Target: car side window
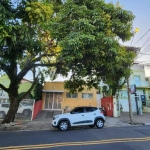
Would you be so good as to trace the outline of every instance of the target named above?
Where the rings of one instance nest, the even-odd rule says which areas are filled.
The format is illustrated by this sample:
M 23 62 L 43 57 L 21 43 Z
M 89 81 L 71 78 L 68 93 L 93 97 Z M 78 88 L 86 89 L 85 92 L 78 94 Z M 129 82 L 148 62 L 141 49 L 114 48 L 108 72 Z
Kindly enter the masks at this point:
M 9 108 L 9 104 L 2 104 L 2 107 L 7 108 Z
M 87 107 L 86 110 L 86 112 L 93 112 L 94 111 L 93 107 Z
M 77 108 L 72 112 L 75 114 L 79 113 L 83 113 L 83 108 Z

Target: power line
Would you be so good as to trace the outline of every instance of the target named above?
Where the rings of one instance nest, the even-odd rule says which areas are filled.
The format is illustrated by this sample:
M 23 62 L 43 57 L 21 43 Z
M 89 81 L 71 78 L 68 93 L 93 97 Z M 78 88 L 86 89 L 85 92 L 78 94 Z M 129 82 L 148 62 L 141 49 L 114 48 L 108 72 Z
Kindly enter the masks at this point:
M 141 47 L 147 46 L 145 45 L 150 42 L 150 36 L 144 43 Z
M 150 44 L 146 46 L 141 52 L 145 52 L 149 50 L 149 48 Z M 141 57 L 143 56 L 141 55 L 139 55 L 139 57 L 138 55 L 136 59 L 140 58 Z M 140 53 L 139 52 L 139 54 L 140 54 Z
M 146 52 L 148 47 L 150 46 L 150 44 L 146 46 L 142 51 L 142 52 Z
M 148 30 L 139 40 L 135 43 L 134 44 L 134 45 L 138 43 L 149 31 L 150 29 L 148 29 Z
M 150 54 L 143 53 L 139 53 L 139 54 L 146 55 L 150 55 Z

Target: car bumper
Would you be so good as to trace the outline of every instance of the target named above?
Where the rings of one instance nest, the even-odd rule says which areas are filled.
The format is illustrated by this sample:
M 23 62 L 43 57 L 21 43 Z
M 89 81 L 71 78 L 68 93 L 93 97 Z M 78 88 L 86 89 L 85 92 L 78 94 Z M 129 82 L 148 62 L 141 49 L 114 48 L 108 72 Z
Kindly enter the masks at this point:
M 58 125 L 57 124 L 57 120 L 53 120 L 52 123 L 52 127 L 57 127 Z

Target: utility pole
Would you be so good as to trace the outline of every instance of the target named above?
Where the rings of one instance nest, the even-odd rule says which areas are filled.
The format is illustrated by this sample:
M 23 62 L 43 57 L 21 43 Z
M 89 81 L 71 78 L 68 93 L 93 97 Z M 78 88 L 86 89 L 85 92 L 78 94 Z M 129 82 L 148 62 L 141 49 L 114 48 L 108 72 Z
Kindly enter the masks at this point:
M 130 123 L 133 124 L 133 116 L 132 109 L 131 96 L 131 91 L 129 83 L 129 78 L 127 78 L 127 87 L 128 95 L 129 109 L 129 113 Z
M 127 78 L 127 85 L 128 97 L 129 109 L 129 113 L 130 123 L 133 124 L 133 116 L 132 109 L 131 96 L 131 90 L 129 82 L 129 78 Z M 139 28 L 136 28 L 134 32 L 135 33 L 137 33 L 139 30 Z M 135 36 L 133 36 L 130 47 L 131 47 L 134 37 Z M 139 47 L 138 50 L 140 50 Z

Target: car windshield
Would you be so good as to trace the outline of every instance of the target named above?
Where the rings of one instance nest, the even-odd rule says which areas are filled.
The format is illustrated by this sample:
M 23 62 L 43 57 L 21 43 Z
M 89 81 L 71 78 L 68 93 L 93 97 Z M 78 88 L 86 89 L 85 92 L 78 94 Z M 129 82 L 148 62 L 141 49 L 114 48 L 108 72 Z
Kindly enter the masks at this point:
M 70 112 L 71 113 L 73 113 L 75 109 L 74 107 Z

